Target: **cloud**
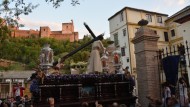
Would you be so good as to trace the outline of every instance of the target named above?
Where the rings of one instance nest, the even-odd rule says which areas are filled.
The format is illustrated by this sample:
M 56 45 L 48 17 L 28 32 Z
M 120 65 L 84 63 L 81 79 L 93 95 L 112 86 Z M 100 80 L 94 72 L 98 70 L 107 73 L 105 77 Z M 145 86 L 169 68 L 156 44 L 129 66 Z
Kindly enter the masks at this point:
M 156 12 L 164 13 L 167 14 L 171 15 L 175 13 L 183 8 L 187 6 L 188 3 L 190 3 L 190 0 L 159 0 L 155 6 L 154 6 L 152 10 Z
M 174 2 L 174 0 L 164 0 L 164 4 L 166 4 L 168 6 L 172 6 Z
M 79 32 L 79 39 L 81 39 L 85 36 L 83 35 L 90 35 L 87 29 L 83 28 L 78 27 L 80 28 L 79 29 L 77 28 L 74 30 Z M 102 32 L 95 30 L 93 30 L 93 32 L 95 35 L 96 36 L 100 35 L 101 33 L 102 35 Z
M 153 10 L 153 11 L 158 12 L 160 11 L 160 6 L 156 6 Z
M 179 6 L 184 5 L 190 0 L 163 0 L 164 4 L 166 4 L 168 6 Z
M 178 0 L 178 4 L 181 5 L 185 4 L 187 1 L 188 0 Z
M 42 26 L 49 26 L 51 30 L 61 30 L 62 28 L 62 24 L 60 23 L 55 22 L 43 21 L 38 21 L 27 18 L 20 18 L 19 23 L 24 24 L 25 27 L 20 29 L 39 29 L 41 25 Z

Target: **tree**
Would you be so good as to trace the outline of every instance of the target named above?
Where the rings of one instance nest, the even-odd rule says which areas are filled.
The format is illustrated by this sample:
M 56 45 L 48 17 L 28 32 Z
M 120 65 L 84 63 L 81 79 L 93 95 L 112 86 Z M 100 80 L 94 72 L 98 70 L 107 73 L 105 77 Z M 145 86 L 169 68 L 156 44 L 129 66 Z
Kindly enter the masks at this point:
M 60 58 L 64 56 L 75 49 L 76 49 L 76 44 L 77 43 L 77 47 L 79 47 L 82 45 L 83 45 L 91 40 L 89 37 L 82 38 L 84 39 L 76 42 L 76 43 L 72 42 L 74 43 L 67 41 L 61 41 L 53 39 L 41 38 L 24 38 L 26 39 L 20 38 L 9 38 L 8 41 L 6 39 L 4 42 L 0 42 L 0 58 L 15 61 L 24 64 L 26 69 L 30 69 L 38 65 L 39 63 L 39 59 L 40 51 L 42 48 L 44 44 L 49 43 L 54 52 L 54 60 L 57 61 L 59 57 Z M 69 70 L 70 66 L 70 63 L 73 62 L 77 63 L 82 61 L 86 62 L 88 61 L 91 49 L 91 45 L 90 45 L 86 47 L 73 55 L 65 60 L 64 62 L 65 68 L 64 66 L 64 70 Z M 104 44 L 105 48 L 108 44 L 109 39 L 105 39 L 107 40 L 103 40 L 102 43 Z M 13 68 L 14 68 L 18 65 L 13 65 L 12 69 Z M 1 68 L 0 66 L 0 69 L 9 69 L 7 68 Z
M 39 5 L 34 5 L 31 3 L 25 3 L 24 0 L 2 0 L 2 2 L 0 4 L 0 12 L 1 16 L 5 16 L 3 18 L 5 19 L 7 24 L 10 25 L 22 26 L 23 25 L 19 25 L 17 21 L 18 20 L 20 15 L 22 14 L 27 15 L 32 12 L 32 10 L 38 6 Z
M 10 36 L 10 31 L 6 25 L 2 23 L 4 23 L 4 20 L 2 19 L 0 19 L 0 25 L 1 23 L 0 30 L 0 43 L 9 38 Z

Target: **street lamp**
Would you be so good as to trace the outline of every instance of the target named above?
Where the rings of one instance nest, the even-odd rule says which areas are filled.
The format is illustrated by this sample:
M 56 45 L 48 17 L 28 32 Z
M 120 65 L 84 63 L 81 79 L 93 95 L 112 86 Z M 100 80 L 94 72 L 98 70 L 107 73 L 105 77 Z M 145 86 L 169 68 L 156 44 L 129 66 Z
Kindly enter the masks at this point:
M 45 44 L 43 48 L 41 49 L 40 58 L 40 68 L 46 73 L 44 74 L 48 74 L 48 70 L 52 65 L 53 67 L 53 61 L 54 63 L 53 56 L 53 50 L 51 49 L 49 44 Z

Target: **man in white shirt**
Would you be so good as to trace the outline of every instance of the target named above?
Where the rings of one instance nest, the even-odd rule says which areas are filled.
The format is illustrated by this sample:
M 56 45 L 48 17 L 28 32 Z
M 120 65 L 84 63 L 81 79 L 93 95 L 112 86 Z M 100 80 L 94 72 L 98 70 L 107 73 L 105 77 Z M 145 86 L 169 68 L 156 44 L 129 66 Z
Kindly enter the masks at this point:
M 16 87 L 14 87 L 14 92 L 15 98 L 17 103 L 20 103 L 21 97 L 23 97 L 23 90 L 25 90 L 25 88 L 19 85 L 21 84 L 17 83 Z

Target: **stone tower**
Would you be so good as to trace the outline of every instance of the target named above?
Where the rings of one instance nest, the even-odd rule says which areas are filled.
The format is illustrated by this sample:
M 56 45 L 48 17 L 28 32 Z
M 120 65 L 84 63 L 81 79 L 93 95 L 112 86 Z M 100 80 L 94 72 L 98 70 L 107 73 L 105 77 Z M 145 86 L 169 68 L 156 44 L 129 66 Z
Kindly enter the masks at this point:
M 47 26 L 43 27 L 40 27 L 40 37 L 43 38 L 45 37 L 48 38 L 50 37 L 51 31 L 49 27 Z
M 73 21 L 71 19 L 71 23 L 62 23 L 62 34 L 72 34 L 74 32 L 74 28 Z

